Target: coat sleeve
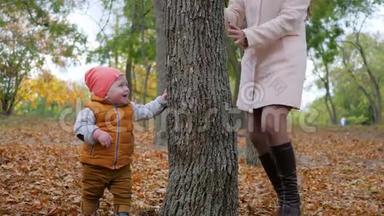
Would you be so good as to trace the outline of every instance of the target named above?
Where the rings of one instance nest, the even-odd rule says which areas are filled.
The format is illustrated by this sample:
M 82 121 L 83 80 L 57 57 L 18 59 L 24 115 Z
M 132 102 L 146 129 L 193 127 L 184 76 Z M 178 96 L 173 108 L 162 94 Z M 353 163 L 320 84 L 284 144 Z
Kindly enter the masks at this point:
M 224 12 L 224 16 L 226 24 L 227 26 L 227 22 L 229 22 L 239 27 L 244 27 L 245 15 L 244 0 L 230 0 L 227 8 L 225 8 Z
M 266 22 L 258 26 L 252 26 L 247 28 L 243 30 L 247 38 L 249 47 L 261 47 L 273 42 L 285 36 L 293 33 L 297 31 L 304 22 L 307 14 L 307 10 L 311 0 L 285 0 L 282 5 L 282 8 L 278 16 L 273 19 Z

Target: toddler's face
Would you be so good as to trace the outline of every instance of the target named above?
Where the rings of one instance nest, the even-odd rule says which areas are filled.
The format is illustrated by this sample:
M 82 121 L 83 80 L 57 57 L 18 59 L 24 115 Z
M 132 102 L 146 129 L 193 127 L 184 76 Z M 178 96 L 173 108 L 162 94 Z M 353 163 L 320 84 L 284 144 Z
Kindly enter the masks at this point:
M 106 98 L 111 104 L 118 105 L 125 105 L 129 103 L 128 96 L 130 92 L 129 88 L 128 87 L 128 83 L 125 77 L 124 76 L 120 76 L 112 85 L 109 90 L 107 94 Z

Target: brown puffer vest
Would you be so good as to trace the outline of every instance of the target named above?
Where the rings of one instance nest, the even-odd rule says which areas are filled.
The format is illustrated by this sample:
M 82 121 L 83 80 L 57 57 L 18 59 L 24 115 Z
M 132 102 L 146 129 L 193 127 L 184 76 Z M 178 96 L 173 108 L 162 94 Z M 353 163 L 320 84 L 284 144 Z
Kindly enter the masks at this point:
M 92 100 L 85 105 L 92 110 L 95 116 L 97 127 L 110 134 L 112 138 L 111 147 L 107 148 L 104 147 L 98 143 L 92 145 L 85 143 L 83 144 L 81 152 L 80 161 L 83 163 L 100 166 L 111 169 L 118 169 L 131 163 L 134 149 L 133 122 L 133 110 L 131 104 L 119 107 L 109 104 L 103 103 L 98 97 L 92 97 Z

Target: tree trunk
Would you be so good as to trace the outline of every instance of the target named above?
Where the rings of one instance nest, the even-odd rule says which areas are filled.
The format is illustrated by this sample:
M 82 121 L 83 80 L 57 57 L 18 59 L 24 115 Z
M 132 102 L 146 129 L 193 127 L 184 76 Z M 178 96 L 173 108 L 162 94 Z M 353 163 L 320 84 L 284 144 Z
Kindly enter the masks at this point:
M 359 40 L 359 36 L 357 36 L 356 41 L 356 42 L 358 46 L 358 50 L 360 54 L 367 72 L 370 82 L 371 87 L 375 101 L 373 105 L 375 107 L 374 112 L 375 110 L 374 117 L 375 117 L 374 122 L 376 124 L 380 124 L 382 120 L 382 99 L 380 87 L 379 82 L 377 78 L 372 71 L 365 54 L 365 51 Z
M 323 64 L 325 72 L 324 76 L 322 76 L 317 65 L 315 63 L 314 66 L 314 71 L 317 73 L 320 80 L 323 85 L 325 90 L 324 101 L 328 114 L 332 124 L 336 125 L 337 123 L 337 116 L 336 109 L 334 103 L 332 99 L 330 85 L 330 73 L 328 64 L 325 58 L 321 57 L 321 63 Z M 325 56 L 324 55 L 324 53 L 321 48 L 321 50 L 319 50 L 321 56 Z M 312 56 L 311 57 L 312 61 L 315 62 Z
M 235 85 L 233 97 L 233 103 L 237 104 L 236 103 L 238 97 L 239 91 L 240 80 L 241 68 L 241 64 L 238 60 L 237 48 L 232 41 L 228 38 L 226 38 L 227 45 L 228 61 L 230 69 L 232 69 L 233 73 L 235 76 Z
M 149 77 L 151 71 L 152 65 L 150 65 L 150 64 L 146 66 L 146 73 L 143 83 L 144 81 L 143 86 L 143 91 L 142 100 L 142 104 L 146 104 L 147 92 L 148 89 L 147 88 Z
M 330 73 L 329 66 L 325 59 L 323 58 L 322 57 L 325 70 L 326 74 L 323 80 L 324 81 L 324 85 L 326 92 L 325 98 L 325 102 L 327 107 L 332 124 L 336 125 L 338 123 L 337 118 L 336 109 L 332 99 L 330 85 Z
M 165 11 L 166 16 L 167 58 L 166 64 L 169 95 L 169 114 L 167 118 L 167 125 L 169 133 L 168 145 L 169 157 L 169 178 L 162 215 L 167 216 L 174 216 L 237 215 L 238 199 L 237 176 L 237 154 L 235 146 L 235 136 L 233 130 L 227 127 L 233 123 L 226 106 L 231 103 L 231 97 L 225 61 L 223 14 L 224 2 L 220 0 L 191 1 L 187 0 L 166 0 L 167 7 Z
M 129 99 L 132 100 L 133 94 L 132 77 L 132 60 L 129 56 L 129 54 L 126 61 L 126 64 L 125 71 L 128 84 L 128 86 L 130 90 Z
M 371 71 L 364 53 L 363 48 L 360 44 L 358 39 L 355 40 L 358 42 L 345 41 L 351 44 L 357 49 L 358 49 L 361 56 L 368 75 L 371 82 L 370 85 L 360 82 L 350 67 L 348 67 L 348 60 L 346 57 L 345 51 L 343 50 L 342 62 L 348 73 L 352 78 L 352 79 L 359 89 L 364 95 L 368 101 L 370 107 L 372 111 L 372 115 L 373 121 L 376 125 L 382 121 L 382 105 L 381 92 L 380 88 L 378 84 L 378 80 Z M 371 91 L 368 90 L 371 89 Z
M 136 81 L 137 82 L 136 78 L 135 69 L 134 63 L 132 62 L 131 70 L 132 84 L 132 90 L 131 88 L 132 96 L 132 101 L 133 99 L 135 102 L 136 98 L 138 101 L 139 97 L 136 97 L 135 93 L 136 91 L 137 95 L 139 95 L 138 92 L 137 85 Z
M 153 65 L 148 64 L 146 67 L 146 73 L 143 85 L 143 91 L 142 100 L 142 104 L 146 104 L 147 90 L 147 86 L 150 73 L 152 66 Z M 146 130 L 148 129 L 148 122 L 146 119 L 145 121 L 141 121 L 142 123 L 143 129 Z
M 1 114 L 7 116 L 9 116 L 13 114 L 14 108 L 16 104 L 16 99 L 21 82 L 23 79 L 25 75 L 24 74 L 19 72 L 15 72 L 15 75 L 10 77 L 6 75 L 1 77 L 1 81 L 4 82 L 0 84 L 1 88 L 0 89 L 0 95 L 2 95 L 2 98 L 0 98 L 1 106 Z M 10 69 L 8 70 L 13 70 L 10 65 Z
M 157 86 L 158 94 L 162 94 L 166 86 L 166 69 L 165 65 L 166 61 L 166 52 L 167 42 L 165 34 L 165 0 L 153 0 L 155 18 L 156 20 L 156 54 L 157 76 Z M 167 108 L 163 113 L 155 118 L 155 139 L 154 141 L 156 145 L 161 146 L 167 146 L 167 140 L 168 134 L 166 128 L 166 117 L 168 112 Z
M 246 161 L 247 165 L 255 166 L 260 164 L 260 162 L 258 158 L 258 153 L 256 149 L 250 139 L 246 135 L 246 153 L 245 151 Z
M 12 114 L 13 110 L 9 105 L 10 101 L 4 97 L 1 102 L 3 103 L 1 103 L 2 111 L 1 109 L 1 114 L 5 116 L 10 116 Z
M 338 124 L 336 112 L 335 106 L 333 102 L 332 98 L 330 94 L 330 91 L 328 87 L 326 87 L 326 95 L 324 96 L 325 100 L 325 104 L 330 118 L 332 124 L 334 125 Z

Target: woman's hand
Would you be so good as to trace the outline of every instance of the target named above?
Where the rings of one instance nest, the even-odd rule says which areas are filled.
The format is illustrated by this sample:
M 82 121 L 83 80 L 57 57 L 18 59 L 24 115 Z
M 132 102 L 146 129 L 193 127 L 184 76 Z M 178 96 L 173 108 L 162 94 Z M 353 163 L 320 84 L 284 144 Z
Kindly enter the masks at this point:
M 228 35 L 235 43 L 237 45 L 244 49 L 248 47 L 248 42 L 245 33 L 239 28 L 238 27 L 231 24 L 229 24 Z

